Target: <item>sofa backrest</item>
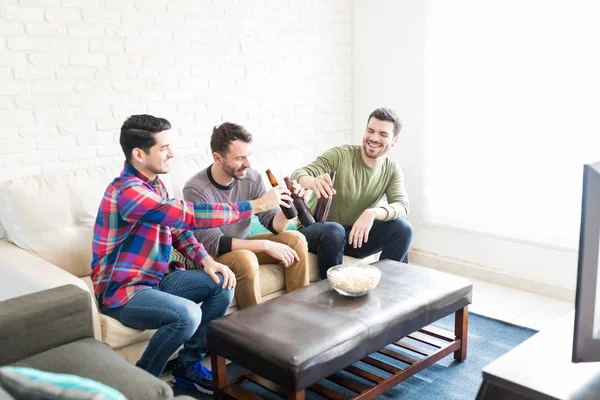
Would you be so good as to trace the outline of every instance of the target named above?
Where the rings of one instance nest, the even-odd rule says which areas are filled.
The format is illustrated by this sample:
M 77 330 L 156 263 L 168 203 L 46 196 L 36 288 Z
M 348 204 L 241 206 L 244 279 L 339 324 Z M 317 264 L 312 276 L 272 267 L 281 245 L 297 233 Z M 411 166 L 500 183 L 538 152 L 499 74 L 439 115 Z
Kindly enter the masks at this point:
M 90 167 L 77 170 L 41 174 L 20 178 L 0 184 L 0 221 L 10 242 L 79 277 L 89 276 L 91 272 L 91 260 L 92 230 L 101 198 L 107 186 L 122 170 L 122 164 Z M 264 173 L 265 168 L 270 168 L 281 179 L 306 162 L 297 148 L 285 147 L 271 148 L 264 150 L 255 150 L 253 167 Z M 202 156 L 176 158 L 172 160 L 170 174 L 160 175 L 171 196 L 182 199 L 182 190 L 186 181 L 194 174 L 212 163 L 212 156 L 208 154 Z
M 91 233 L 101 197 L 107 185 L 119 172 L 119 166 L 112 166 L 91 167 L 78 170 L 42 174 L 21 178 L 4 183 L 0 187 L 0 217 L 8 240 L 23 249 L 39 256 L 49 262 L 79 277 L 88 276 L 91 272 Z

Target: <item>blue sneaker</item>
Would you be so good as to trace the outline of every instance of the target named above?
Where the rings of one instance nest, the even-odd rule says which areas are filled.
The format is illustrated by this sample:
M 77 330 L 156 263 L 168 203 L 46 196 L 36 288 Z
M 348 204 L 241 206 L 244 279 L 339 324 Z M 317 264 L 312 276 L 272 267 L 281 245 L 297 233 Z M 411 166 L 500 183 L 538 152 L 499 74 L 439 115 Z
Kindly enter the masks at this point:
M 198 363 L 185 368 L 176 363 L 172 371 L 173 378 L 172 379 L 172 383 L 175 387 L 191 389 L 207 394 L 213 394 L 212 375 L 211 371 L 204 367 L 200 360 Z

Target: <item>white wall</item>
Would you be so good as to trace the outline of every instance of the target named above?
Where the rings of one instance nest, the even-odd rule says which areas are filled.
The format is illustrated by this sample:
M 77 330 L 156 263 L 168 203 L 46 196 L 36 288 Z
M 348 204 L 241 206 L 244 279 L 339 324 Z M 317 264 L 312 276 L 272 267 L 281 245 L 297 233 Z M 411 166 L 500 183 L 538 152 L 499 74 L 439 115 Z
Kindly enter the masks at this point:
M 397 147 L 392 154 L 399 160 L 404 172 L 411 205 L 411 214 L 409 219 L 419 231 L 420 210 L 419 205 L 423 203 L 422 180 L 424 112 L 424 89 L 425 3 L 419 1 L 366 0 L 353 0 L 352 58 L 353 82 L 353 125 L 355 142 L 359 141 L 364 132 L 368 116 L 375 108 L 385 106 L 394 109 L 403 123 Z M 414 244 L 418 244 L 420 234 L 416 235 Z
M 409 219 L 415 228 L 413 247 L 427 254 L 431 266 L 443 268 L 443 263 L 457 264 L 462 262 L 478 272 L 476 277 L 507 284 L 530 285 L 541 285 L 547 294 L 569 297 L 575 287 L 577 257 L 576 250 L 509 238 L 426 223 L 423 212 L 427 199 L 424 193 L 424 146 L 425 108 L 424 104 L 425 82 L 424 68 L 427 15 L 428 2 L 384 0 L 353 0 L 353 47 L 352 51 L 353 79 L 353 116 L 355 141 L 362 135 L 362 128 L 370 111 L 378 106 L 387 106 L 395 109 L 405 125 L 400 134 L 399 148 L 394 153 L 403 167 L 412 210 Z
M 176 133 L 175 148 L 179 154 L 198 154 L 206 152 L 212 127 L 226 120 L 242 123 L 254 134 L 256 146 L 269 147 L 285 142 L 298 145 L 299 151 L 314 156 L 329 146 L 348 142 L 351 125 L 351 0 L 272 0 L 2 0 L 0 7 L 0 181 L 43 171 L 77 168 L 94 164 L 121 163 L 123 159 L 118 143 L 118 130 L 125 118 L 131 114 L 148 113 L 169 119 Z

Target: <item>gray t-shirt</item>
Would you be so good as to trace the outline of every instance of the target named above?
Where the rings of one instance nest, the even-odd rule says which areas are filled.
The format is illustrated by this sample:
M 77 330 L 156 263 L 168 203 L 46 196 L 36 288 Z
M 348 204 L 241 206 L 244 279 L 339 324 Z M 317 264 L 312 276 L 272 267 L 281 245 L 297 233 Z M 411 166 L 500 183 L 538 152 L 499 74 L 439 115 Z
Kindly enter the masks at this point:
M 185 184 L 183 191 L 184 200 L 192 202 L 199 202 L 222 203 L 257 199 L 266 193 L 264 183 L 259 172 L 253 169 L 248 169 L 246 179 L 242 180 L 234 180 L 230 186 L 223 186 L 214 181 L 209 167 L 191 177 Z M 251 232 L 251 220 L 247 219 L 237 223 L 216 228 L 201 230 L 194 230 L 197 239 L 203 244 L 210 255 L 216 257 L 231 251 L 232 238 L 247 239 Z M 273 209 L 268 211 L 256 214 L 261 224 L 274 233 L 272 225 L 273 220 L 279 209 Z

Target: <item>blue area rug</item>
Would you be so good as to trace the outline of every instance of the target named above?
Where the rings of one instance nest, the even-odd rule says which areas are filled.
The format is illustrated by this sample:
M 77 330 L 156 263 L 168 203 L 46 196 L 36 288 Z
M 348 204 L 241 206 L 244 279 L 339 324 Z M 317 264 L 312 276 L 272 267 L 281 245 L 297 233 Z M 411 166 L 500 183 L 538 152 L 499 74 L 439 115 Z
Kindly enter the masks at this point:
M 482 380 L 480 371 L 488 364 L 533 335 L 537 331 L 475 314 L 469 312 L 469 327 L 467 360 L 461 363 L 454 361 L 453 356 L 450 355 L 396 386 L 385 394 L 378 396 L 378 399 L 426 400 L 437 399 L 448 399 L 452 400 L 475 399 L 477 393 Z M 267 399 L 280 399 L 282 398 L 253 384 L 246 384 L 245 388 Z M 450 331 L 454 330 L 454 314 L 432 324 L 435 326 Z M 353 393 L 323 380 L 322 385 L 334 389 L 342 394 L 352 398 Z M 228 374 L 230 378 L 238 375 L 243 371 L 238 365 L 228 364 Z M 184 394 L 201 399 L 208 399 L 212 397 L 176 389 L 176 394 Z M 323 399 L 322 397 L 309 391 L 306 397 L 310 399 Z M 372 372 L 384 377 L 390 376 L 370 367 Z M 352 376 L 357 382 L 365 384 L 368 382 Z M 400 368 L 406 367 L 400 362 L 395 362 Z M 375 358 L 383 357 L 376 354 Z

